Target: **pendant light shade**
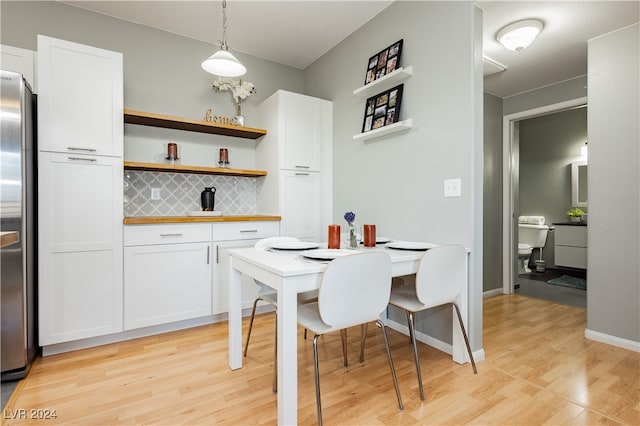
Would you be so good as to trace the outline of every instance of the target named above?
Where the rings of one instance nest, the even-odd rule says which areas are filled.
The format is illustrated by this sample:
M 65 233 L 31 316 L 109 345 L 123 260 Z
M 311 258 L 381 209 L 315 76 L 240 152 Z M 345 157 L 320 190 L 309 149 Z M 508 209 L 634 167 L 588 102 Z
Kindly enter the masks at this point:
M 227 50 L 221 49 L 206 60 L 202 62 L 202 68 L 209 73 L 223 77 L 238 77 L 244 75 L 246 72 L 246 68 Z
M 246 67 L 243 66 L 234 55 L 229 52 L 226 40 L 227 19 L 226 14 L 226 0 L 222 0 L 223 24 L 223 37 L 220 45 L 221 49 L 204 61 L 202 63 L 202 68 L 209 73 L 223 77 L 238 77 L 244 75 L 246 72 Z

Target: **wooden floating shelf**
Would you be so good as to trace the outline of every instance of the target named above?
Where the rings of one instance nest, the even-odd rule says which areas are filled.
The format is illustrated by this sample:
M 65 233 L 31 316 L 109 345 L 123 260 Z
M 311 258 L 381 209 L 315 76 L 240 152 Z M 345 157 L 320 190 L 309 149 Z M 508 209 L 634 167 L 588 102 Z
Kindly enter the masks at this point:
M 368 97 L 384 91 L 393 87 L 398 83 L 407 79 L 413 74 L 413 67 L 411 66 L 405 68 L 399 68 L 388 74 L 380 78 L 353 91 L 353 95 L 363 97 Z
M 353 138 L 355 140 L 365 140 L 377 138 L 400 132 L 408 130 L 412 128 L 412 119 L 407 119 L 402 121 L 378 128 L 373 130 L 358 134 L 354 135 Z
M 183 173 L 208 174 L 233 176 L 256 177 L 266 176 L 267 172 L 263 170 L 250 170 L 226 168 L 182 165 L 170 164 L 164 164 L 140 162 L 124 161 L 124 169 L 133 170 L 165 172 Z
M 201 120 L 196 120 L 165 115 L 124 109 L 124 122 L 130 124 L 135 124 L 148 126 L 190 131 L 202 133 L 214 134 L 251 139 L 257 139 L 265 135 L 267 131 L 263 129 L 253 128 L 212 122 Z

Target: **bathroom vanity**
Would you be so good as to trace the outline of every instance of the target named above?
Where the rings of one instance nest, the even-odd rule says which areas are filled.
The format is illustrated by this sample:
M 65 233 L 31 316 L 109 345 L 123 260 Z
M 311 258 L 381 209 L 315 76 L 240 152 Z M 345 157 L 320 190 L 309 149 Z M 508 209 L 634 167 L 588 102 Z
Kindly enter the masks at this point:
M 554 261 L 555 265 L 583 269 L 587 269 L 587 234 L 588 228 L 586 224 L 582 223 L 555 223 L 555 243 L 554 247 L 555 253 L 555 257 Z

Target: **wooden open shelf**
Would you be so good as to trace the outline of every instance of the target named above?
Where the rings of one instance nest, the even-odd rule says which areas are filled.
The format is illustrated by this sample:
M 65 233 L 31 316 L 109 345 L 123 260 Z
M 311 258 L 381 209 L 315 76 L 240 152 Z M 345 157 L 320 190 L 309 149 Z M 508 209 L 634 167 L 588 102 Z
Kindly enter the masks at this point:
M 125 161 L 123 169 L 149 171 L 183 173 L 208 174 L 234 176 L 257 177 L 266 176 L 267 172 L 263 170 L 251 170 L 224 168 L 213 167 L 195 166 L 180 165 Z
M 165 115 L 124 109 L 124 121 L 125 123 L 189 131 L 252 139 L 257 139 L 265 135 L 267 131 L 262 129 L 210 122 L 202 120 L 196 120 Z

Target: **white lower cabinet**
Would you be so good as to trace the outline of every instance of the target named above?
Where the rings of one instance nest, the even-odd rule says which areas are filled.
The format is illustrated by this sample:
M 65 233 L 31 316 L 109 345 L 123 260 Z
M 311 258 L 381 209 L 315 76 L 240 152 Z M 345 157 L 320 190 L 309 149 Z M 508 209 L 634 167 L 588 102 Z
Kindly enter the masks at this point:
M 322 209 L 320 204 L 322 199 L 321 186 L 321 177 L 319 172 L 310 172 L 282 171 L 281 180 L 281 204 L 287 214 L 282 218 L 281 229 L 282 235 L 295 237 L 301 239 L 317 240 L 319 235 L 319 231 L 322 227 L 321 220 L 321 215 Z
M 162 324 L 210 315 L 212 311 L 212 263 L 211 224 L 172 224 L 170 225 L 129 225 L 125 227 L 125 250 L 124 273 L 125 288 L 124 297 L 124 326 L 125 330 Z
M 228 313 L 228 277 L 229 259 L 228 250 L 236 248 L 251 247 L 260 239 L 279 235 L 279 222 L 243 222 L 241 223 L 233 223 L 213 224 L 213 244 L 216 255 L 214 266 L 214 281 L 213 314 Z M 250 277 L 242 275 L 242 308 L 251 307 L 258 293 L 259 288 Z

